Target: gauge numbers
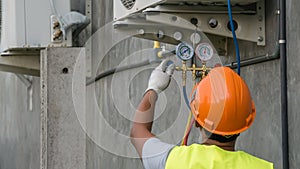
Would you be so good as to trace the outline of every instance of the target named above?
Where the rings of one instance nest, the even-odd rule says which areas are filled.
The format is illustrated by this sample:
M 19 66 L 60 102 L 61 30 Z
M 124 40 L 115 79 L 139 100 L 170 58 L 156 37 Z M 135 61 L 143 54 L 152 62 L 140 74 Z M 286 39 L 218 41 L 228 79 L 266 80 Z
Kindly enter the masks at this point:
M 178 45 L 176 49 L 176 54 L 180 59 L 185 61 L 190 59 L 192 58 L 194 54 L 194 50 L 192 46 L 184 42 L 183 42 L 179 44 Z
M 199 59 L 203 61 L 207 61 L 211 59 L 213 55 L 213 50 L 211 46 L 212 45 L 210 45 L 207 43 L 202 43 L 198 45 L 196 49 L 196 54 Z

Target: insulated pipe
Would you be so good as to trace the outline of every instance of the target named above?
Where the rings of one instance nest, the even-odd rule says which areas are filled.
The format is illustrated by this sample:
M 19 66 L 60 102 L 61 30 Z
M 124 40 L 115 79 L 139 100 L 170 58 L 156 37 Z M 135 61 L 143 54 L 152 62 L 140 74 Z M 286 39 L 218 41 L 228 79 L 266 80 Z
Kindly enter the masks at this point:
M 87 86 L 103 78 L 111 75 L 115 73 L 120 72 L 131 69 L 137 68 L 148 65 L 151 63 L 147 60 L 145 61 L 143 61 L 135 64 L 127 65 L 121 67 L 113 68 L 109 70 L 103 72 L 96 76 L 96 78 L 91 80 L 86 83 Z
M 252 58 L 246 59 L 241 61 L 240 66 L 243 67 L 252 65 L 273 60 L 281 58 L 280 57 L 279 53 L 280 49 L 279 44 L 276 44 L 275 52 L 270 55 L 266 54 L 267 55 L 257 56 Z M 233 69 L 237 68 L 237 62 L 233 62 L 229 64 L 224 65 Z
M 289 151 L 288 120 L 288 113 L 287 86 L 287 68 L 286 47 L 286 1 L 284 0 L 279 0 L 280 14 L 280 21 L 279 19 L 280 25 L 279 41 L 280 49 L 280 55 L 281 61 L 280 59 L 281 71 L 281 112 L 282 132 L 282 151 L 283 165 L 283 169 L 289 169 Z

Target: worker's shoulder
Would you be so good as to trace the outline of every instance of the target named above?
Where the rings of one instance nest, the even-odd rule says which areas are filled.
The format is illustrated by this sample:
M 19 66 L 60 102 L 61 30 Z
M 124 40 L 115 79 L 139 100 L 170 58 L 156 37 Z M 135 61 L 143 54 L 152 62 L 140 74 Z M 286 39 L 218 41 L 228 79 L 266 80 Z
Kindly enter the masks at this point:
M 179 155 L 181 159 L 184 158 L 191 158 L 194 156 L 201 156 L 202 161 L 226 161 L 229 163 L 233 163 L 237 164 L 243 168 L 252 168 L 269 169 L 273 169 L 273 164 L 263 159 L 254 156 L 244 151 L 227 151 L 219 147 L 214 145 L 209 145 L 193 144 L 189 146 L 177 146 L 173 148 L 170 154 L 174 154 Z
M 238 151 L 240 156 L 241 156 L 242 159 L 245 159 L 250 163 L 256 162 L 254 163 L 255 165 L 256 166 L 260 168 L 266 168 L 273 169 L 273 163 L 270 162 L 266 160 L 255 156 L 244 151 Z

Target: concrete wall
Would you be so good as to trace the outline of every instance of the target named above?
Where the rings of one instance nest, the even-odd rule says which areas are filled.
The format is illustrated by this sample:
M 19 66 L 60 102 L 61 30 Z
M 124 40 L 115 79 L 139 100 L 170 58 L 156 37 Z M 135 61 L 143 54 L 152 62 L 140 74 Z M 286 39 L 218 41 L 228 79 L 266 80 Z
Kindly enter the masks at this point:
M 50 48 L 42 51 L 41 62 L 41 107 L 42 105 L 41 114 L 41 144 L 42 142 L 41 151 L 41 169 L 81 168 L 86 168 L 86 154 L 85 156 L 86 148 L 85 144 L 86 140 L 86 135 L 82 128 L 79 120 L 78 119 L 78 112 L 82 112 L 82 108 L 84 105 L 82 101 L 75 105 L 72 98 L 72 95 L 80 94 L 80 96 L 83 96 L 84 89 L 82 90 L 85 85 L 85 68 L 83 62 L 78 57 L 81 52 L 84 53 L 83 48 Z M 80 68 L 81 72 L 76 75 L 81 77 L 75 85 L 73 82 L 75 72 L 74 67 L 76 62 L 81 64 Z M 77 97 L 80 98 L 84 98 L 84 97 Z
M 300 91 L 299 89 L 300 85 L 299 80 L 300 82 L 300 75 L 299 64 L 300 60 L 299 56 L 300 50 L 299 46 L 300 42 L 300 38 L 299 34 L 300 28 L 299 22 L 297 20 L 299 17 L 299 11 L 296 9 L 299 9 L 300 5 L 297 0 L 287 0 L 287 33 L 288 31 L 287 38 L 287 43 L 288 77 L 288 98 L 289 120 L 289 128 L 290 134 L 289 132 L 290 154 L 290 168 L 299 168 L 300 154 L 299 155 L 300 149 L 299 143 L 300 137 L 298 127 L 300 122 L 299 107 L 299 103 Z
M 27 168 L 35 169 L 39 169 L 39 158 L 40 148 L 39 150 L 40 142 L 39 134 L 40 124 L 40 95 L 39 78 L 33 78 L 33 108 L 31 112 L 28 108 L 29 95 L 27 88 L 17 77 L 15 74 L 1 72 L 0 75 L 0 135 L 0 168 L 3 169 L 29 169 Z

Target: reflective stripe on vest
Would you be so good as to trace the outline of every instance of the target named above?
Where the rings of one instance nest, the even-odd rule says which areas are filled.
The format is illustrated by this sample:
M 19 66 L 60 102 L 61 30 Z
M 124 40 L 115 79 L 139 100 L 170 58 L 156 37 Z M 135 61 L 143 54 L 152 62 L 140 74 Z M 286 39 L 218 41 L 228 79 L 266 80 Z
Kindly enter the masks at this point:
M 166 166 L 165 169 L 273 169 L 273 164 L 271 163 L 253 156 L 242 151 L 226 151 L 214 145 L 210 146 L 202 145 L 198 144 L 194 144 L 190 146 L 177 146 L 173 148 L 169 154 L 168 158 L 166 162 Z

